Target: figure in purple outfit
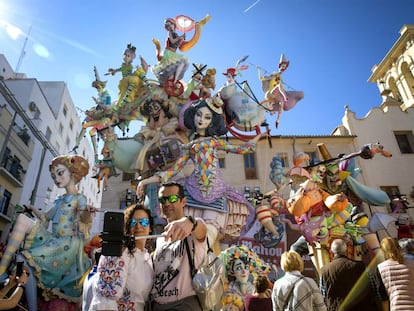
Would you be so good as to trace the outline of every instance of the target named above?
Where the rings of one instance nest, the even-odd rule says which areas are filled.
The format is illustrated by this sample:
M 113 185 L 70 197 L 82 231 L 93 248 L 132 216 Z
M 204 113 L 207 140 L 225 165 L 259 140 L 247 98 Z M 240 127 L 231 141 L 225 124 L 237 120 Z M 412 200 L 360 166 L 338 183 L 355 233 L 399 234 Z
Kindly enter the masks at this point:
M 140 182 L 137 187 L 137 195 L 141 197 L 145 184 L 164 182 L 173 178 L 183 184 L 188 191 L 186 215 L 202 218 L 206 222 L 210 241 L 233 241 L 237 239 L 244 226 L 249 226 L 254 220 L 254 209 L 246 199 L 243 194 L 226 184 L 223 179 L 219 167 L 218 150 L 240 154 L 251 153 L 255 151 L 255 145 L 264 134 L 260 134 L 250 141 L 240 145 L 233 145 L 219 136 L 226 134 L 227 130 L 224 123 L 221 97 L 216 96 L 205 100 L 200 100 L 195 102 L 184 111 L 184 124 L 190 131 L 191 142 L 182 146 L 180 157 L 173 167 Z M 190 175 L 185 177 L 179 176 L 185 166 L 191 160 L 194 164 L 194 168 Z

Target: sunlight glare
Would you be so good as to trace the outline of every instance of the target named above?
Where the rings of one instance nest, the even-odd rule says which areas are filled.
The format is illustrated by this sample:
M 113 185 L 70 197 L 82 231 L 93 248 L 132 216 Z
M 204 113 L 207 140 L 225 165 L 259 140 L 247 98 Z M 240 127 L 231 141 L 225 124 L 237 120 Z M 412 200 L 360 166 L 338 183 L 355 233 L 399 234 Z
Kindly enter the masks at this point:
M 47 48 L 41 44 L 37 43 L 35 43 L 33 47 L 33 49 L 38 56 L 45 58 L 49 58 L 50 54 Z
M 19 35 L 23 35 L 23 33 L 20 28 L 17 27 L 7 23 L 5 26 L 5 29 L 7 33 L 11 39 L 16 40 L 21 36 Z

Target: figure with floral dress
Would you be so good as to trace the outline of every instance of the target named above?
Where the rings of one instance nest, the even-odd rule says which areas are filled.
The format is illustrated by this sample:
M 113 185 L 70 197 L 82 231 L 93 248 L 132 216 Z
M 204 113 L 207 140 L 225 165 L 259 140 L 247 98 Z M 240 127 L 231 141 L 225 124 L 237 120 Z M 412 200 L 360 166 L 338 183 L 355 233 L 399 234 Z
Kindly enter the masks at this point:
M 24 241 L 23 250 L 19 252 L 16 261 L 25 261 L 25 266 L 30 272 L 29 278 L 25 292 L 29 310 L 32 311 L 37 310 L 37 300 L 36 287 L 40 287 L 46 300 L 58 298 L 64 299 L 69 302 L 79 303 L 82 289 L 81 278 L 90 266 L 90 261 L 83 249 L 84 245 L 89 234 L 86 228 L 90 228 L 92 207 L 88 206 L 86 198 L 83 194 L 78 192 L 77 185 L 81 179 L 88 174 L 89 168 L 88 162 L 85 158 L 75 155 L 63 155 L 53 159 L 49 167 L 51 176 L 57 187 L 65 189 L 66 193 L 58 197 L 51 208 L 45 213 L 31 206 L 26 207 L 37 217 L 32 218 L 20 213 L 9 237 L 8 243 L 0 263 L 0 272 L 3 278 L 13 258 Z M 47 230 L 51 221 L 51 231 Z

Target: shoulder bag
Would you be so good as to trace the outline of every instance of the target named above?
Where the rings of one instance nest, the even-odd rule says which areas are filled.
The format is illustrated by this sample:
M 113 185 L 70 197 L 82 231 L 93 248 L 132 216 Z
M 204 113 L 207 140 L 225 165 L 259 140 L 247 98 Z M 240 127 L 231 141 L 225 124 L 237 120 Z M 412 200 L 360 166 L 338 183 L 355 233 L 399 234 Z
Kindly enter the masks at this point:
M 197 270 L 195 269 L 194 258 L 191 254 L 188 243 L 187 238 L 184 241 L 190 265 L 193 287 L 196 293 L 201 306 L 203 310 L 212 310 L 213 308 L 221 303 L 221 299 L 224 292 L 225 276 L 224 267 L 220 258 L 216 256 L 210 247 L 208 239 L 207 240 L 207 244 L 208 248 L 206 257 L 201 267 Z M 193 256 L 194 254 L 194 246 L 193 248 Z

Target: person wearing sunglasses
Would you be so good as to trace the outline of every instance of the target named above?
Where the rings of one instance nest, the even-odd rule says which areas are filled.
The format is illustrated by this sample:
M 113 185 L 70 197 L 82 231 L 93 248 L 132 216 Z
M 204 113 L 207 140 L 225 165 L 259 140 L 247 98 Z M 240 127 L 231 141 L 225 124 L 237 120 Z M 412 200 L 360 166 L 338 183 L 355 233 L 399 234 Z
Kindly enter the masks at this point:
M 156 242 L 156 248 L 153 254 L 155 280 L 151 295 L 153 300 L 152 309 L 154 311 L 174 310 L 185 311 L 200 311 L 202 310 L 192 285 L 192 279 L 190 265 L 189 251 L 187 251 L 187 245 L 193 254 L 195 268 L 198 269 L 203 262 L 207 253 L 207 245 L 206 241 L 207 227 L 202 219 L 185 216 L 184 211 L 187 202 L 184 193 L 184 187 L 176 182 L 169 182 L 161 185 L 158 194 L 159 201 L 161 206 L 161 213 L 167 220 L 163 237 L 159 237 Z
M 93 289 L 93 295 L 90 310 L 108 311 L 127 310 L 143 311 L 152 287 L 154 278 L 153 266 L 151 257 L 146 247 L 147 236 L 151 233 L 153 222 L 150 210 L 139 204 L 130 205 L 125 211 L 124 216 L 124 233 L 133 237 L 124 247 L 121 256 L 109 256 L 101 255 L 99 261 L 97 271 L 98 277 Z

